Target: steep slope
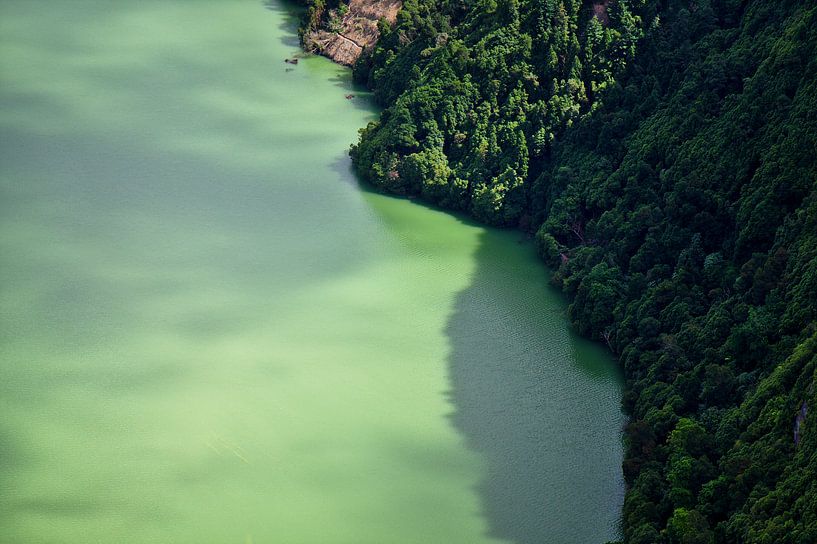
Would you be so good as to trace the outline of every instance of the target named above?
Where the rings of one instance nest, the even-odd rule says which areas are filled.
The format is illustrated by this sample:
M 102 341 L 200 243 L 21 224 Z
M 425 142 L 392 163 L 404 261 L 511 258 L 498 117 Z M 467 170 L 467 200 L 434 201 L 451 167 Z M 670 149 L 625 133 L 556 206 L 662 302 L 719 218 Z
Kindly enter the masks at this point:
M 817 542 L 817 441 L 813 428 L 817 358 L 817 33 L 817 5 L 789 0 L 618 0 L 583 2 L 577 0 L 447 1 L 408 0 L 391 28 L 356 62 L 355 73 L 386 108 L 380 119 L 365 129 L 351 153 L 360 175 L 384 191 L 417 195 L 444 207 L 466 211 L 487 224 L 517 226 L 534 235 L 541 253 L 570 300 L 569 317 L 581 332 L 605 342 L 620 358 L 628 384 L 623 406 L 630 415 L 624 470 L 629 487 L 622 518 L 627 543 Z

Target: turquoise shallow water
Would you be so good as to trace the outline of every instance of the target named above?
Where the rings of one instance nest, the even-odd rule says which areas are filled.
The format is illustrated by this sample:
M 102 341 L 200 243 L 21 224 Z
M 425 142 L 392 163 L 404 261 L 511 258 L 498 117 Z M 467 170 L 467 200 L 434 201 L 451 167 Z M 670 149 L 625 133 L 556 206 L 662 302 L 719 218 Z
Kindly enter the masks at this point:
M 569 332 L 562 299 L 547 287 L 546 274 L 518 233 L 491 230 L 417 204 L 369 193 L 352 177 L 346 152 L 359 127 L 375 117 L 364 93 L 351 88 L 348 71 L 314 56 L 291 68 L 282 60 L 299 52 L 290 9 L 248 1 L 2 1 L 0 9 L 0 424 L 0 542 L 243 543 L 589 543 L 614 539 L 622 498 L 620 376 L 604 351 Z

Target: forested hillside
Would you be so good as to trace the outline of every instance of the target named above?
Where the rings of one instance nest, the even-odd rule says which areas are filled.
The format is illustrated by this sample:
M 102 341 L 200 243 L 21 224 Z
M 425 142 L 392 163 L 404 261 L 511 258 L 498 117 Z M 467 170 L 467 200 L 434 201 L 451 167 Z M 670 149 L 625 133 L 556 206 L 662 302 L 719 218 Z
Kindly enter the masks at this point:
M 466 211 L 487 224 L 518 227 L 532 234 L 557 283 L 570 298 L 569 317 L 580 332 L 605 342 L 621 361 L 626 375 L 625 410 L 631 418 L 626 430 L 624 540 L 631 543 L 817 543 L 817 392 L 817 79 L 817 4 L 790 0 L 508 0 L 408 0 L 393 26 L 382 21 L 378 46 L 363 52 L 354 74 L 369 85 L 386 110 L 364 130 L 351 155 L 361 176 L 384 191 L 420 196 L 442 207 Z

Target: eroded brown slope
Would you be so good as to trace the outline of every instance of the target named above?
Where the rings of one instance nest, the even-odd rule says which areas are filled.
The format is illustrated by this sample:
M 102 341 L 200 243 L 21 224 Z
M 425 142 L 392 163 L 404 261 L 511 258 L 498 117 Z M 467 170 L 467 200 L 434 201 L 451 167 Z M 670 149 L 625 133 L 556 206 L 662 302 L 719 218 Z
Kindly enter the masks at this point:
M 393 24 L 402 5 L 402 0 L 350 0 L 348 10 L 342 17 L 336 10 L 330 11 L 328 27 L 308 32 L 304 37 L 304 44 L 307 49 L 324 55 L 341 64 L 348 65 L 353 65 L 365 48 L 374 44 L 379 37 L 378 20 L 384 19 Z

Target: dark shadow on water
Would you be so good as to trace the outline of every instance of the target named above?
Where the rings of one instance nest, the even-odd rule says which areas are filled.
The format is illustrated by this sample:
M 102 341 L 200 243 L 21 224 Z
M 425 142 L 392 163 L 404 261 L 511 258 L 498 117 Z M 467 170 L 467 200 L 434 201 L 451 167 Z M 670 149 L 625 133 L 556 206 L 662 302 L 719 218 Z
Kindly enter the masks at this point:
M 485 465 L 484 476 L 477 489 L 490 536 L 517 544 L 605 542 L 616 538 L 615 524 L 621 506 L 619 381 L 614 361 L 597 346 L 576 337 L 568 329 L 563 299 L 546 286 L 546 271 L 537 274 L 531 248 L 515 245 L 512 233 L 486 230 L 475 256 L 476 268 L 470 286 L 459 293 L 445 331 L 450 343 L 449 368 L 451 389 L 448 396 L 455 410 L 450 419 L 470 449 L 478 453 Z
M 378 111 L 378 108 L 374 101 L 372 93 L 364 85 L 354 82 L 350 68 L 340 73 L 327 79 L 332 83 L 343 90 L 344 94 L 353 97 L 346 101 L 352 106 L 369 113 L 374 113 Z
M 614 361 L 599 347 L 576 337 L 568 329 L 563 299 L 545 284 L 546 272 L 537 273 L 531 249 L 514 243 L 516 233 L 486 230 L 475 256 L 476 268 L 470 285 L 458 294 L 445 331 L 450 343 L 449 367 L 451 422 L 464 438 L 468 447 L 479 455 L 485 468 L 477 490 L 489 536 L 517 544 L 606 542 L 617 537 L 616 525 L 622 501 L 620 429 L 623 421 L 619 408 L 620 383 Z
M 475 489 L 488 535 L 509 544 L 583 544 L 617 539 L 624 489 L 621 468 L 623 415 L 620 410 L 621 372 L 611 355 L 599 344 L 580 338 L 570 328 L 566 313 L 566 302 L 559 291 L 548 285 L 548 274 L 521 232 L 485 228 L 474 256 L 475 268 L 469 286 L 457 294 L 445 330 L 449 345 L 448 365 L 450 390 L 445 392 L 452 407 L 451 423 L 483 464 L 482 476 Z M 342 155 L 331 166 L 343 180 L 355 184 L 364 193 L 383 194 L 355 176 L 348 157 Z M 453 214 L 463 225 L 476 226 L 477 222 L 463 214 Z M 408 204 L 436 209 L 420 201 L 403 198 Z
M 474 256 L 475 267 L 469 286 L 458 293 L 444 331 L 449 341 L 448 371 L 450 389 L 445 393 L 452 407 L 451 423 L 483 464 L 482 476 L 475 489 L 488 536 L 509 544 L 570 544 L 601 543 L 618 538 L 618 522 L 623 502 L 621 431 L 625 420 L 620 410 L 621 371 L 602 345 L 579 338 L 569 329 L 564 298 L 547 281 L 547 272 L 522 234 L 516 231 L 484 229 Z M 356 177 L 348 156 L 340 156 L 330 165 L 339 178 L 366 194 L 383 195 L 375 188 Z M 452 214 L 461 224 L 472 227 L 480 225 L 464 214 Z M 408 204 L 443 212 L 418 200 L 395 196 Z M 387 224 L 394 219 L 372 207 L 372 212 Z
M 283 15 L 283 21 L 279 28 L 281 31 L 281 41 L 285 46 L 296 48 L 300 50 L 301 46 L 298 31 L 302 18 L 306 11 L 305 7 L 291 0 L 264 0 L 263 4 L 266 9 Z

